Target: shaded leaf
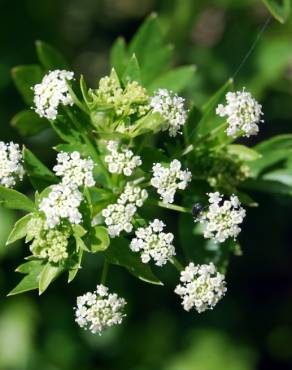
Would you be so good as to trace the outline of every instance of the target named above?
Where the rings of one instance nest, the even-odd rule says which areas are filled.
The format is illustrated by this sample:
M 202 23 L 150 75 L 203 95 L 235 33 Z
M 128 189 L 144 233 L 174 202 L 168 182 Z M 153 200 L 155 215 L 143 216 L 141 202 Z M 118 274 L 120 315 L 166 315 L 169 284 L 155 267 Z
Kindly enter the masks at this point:
M 36 50 L 39 60 L 45 69 L 49 71 L 49 70 L 60 69 L 68 69 L 69 67 L 68 63 L 60 52 L 50 45 L 42 41 L 36 41 Z
M 27 65 L 25 66 L 17 66 L 12 69 L 12 77 L 16 86 L 18 90 L 22 96 L 26 104 L 33 106 L 33 101 L 34 93 L 32 89 L 33 86 L 41 82 L 43 75 L 43 70 L 37 65 Z
M 126 268 L 134 275 L 140 279 L 146 282 L 158 285 L 164 285 L 156 277 L 153 273 L 149 265 L 142 263 L 139 255 L 133 253 L 129 248 L 129 241 L 123 238 L 116 238 L 111 241 L 110 247 L 105 251 L 105 256 L 109 263 L 115 264 Z
M 49 125 L 48 121 L 44 118 L 39 117 L 33 110 L 23 110 L 18 113 L 13 117 L 11 121 L 11 125 L 16 128 L 19 133 L 23 136 L 32 136 L 40 132 L 49 127 Z
M 59 179 L 55 176 L 53 172 L 48 169 L 33 153 L 26 148 L 24 148 L 23 151 L 24 166 L 27 174 L 33 186 L 36 190 L 41 191 L 47 187 L 51 185 L 59 182 Z

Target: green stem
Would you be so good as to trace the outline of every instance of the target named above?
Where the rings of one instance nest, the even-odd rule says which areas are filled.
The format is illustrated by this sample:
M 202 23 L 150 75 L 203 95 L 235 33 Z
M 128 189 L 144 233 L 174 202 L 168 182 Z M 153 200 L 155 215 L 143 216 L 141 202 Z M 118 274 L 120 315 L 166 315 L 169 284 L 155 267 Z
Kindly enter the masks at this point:
M 172 210 L 184 213 L 191 213 L 191 209 L 189 208 L 188 208 L 174 204 L 165 203 L 161 201 L 153 201 L 149 200 L 148 203 L 151 204 L 164 208 L 171 210 Z
M 178 271 L 182 271 L 184 268 L 180 262 L 174 257 L 173 256 L 170 260 L 170 261 Z
M 82 111 L 88 115 L 90 114 L 90 113 L 86 106 L 85 107 L 77 97 L 70 84 L 68 83 L 67 82 L 67 86 L 71 97 L 76 106 L 78 106 Z
M 222 129 L 223 128 L 227 126 L 227 124 L 225 121 L 224 123 L 218 126 L 209 132 L 205 135 L 200 138 L 192 144 L 190 145 L 183 151 L 182 156 L 184 156 L 188 154 L 190 152 L 197 146 L 201 144 L 203 142 L 212 138 L 219 133 Z
M 107 260 L 105 258 L 103 267 L 102 271 L 101 280 L 101 284 L 103 284 L 104 285 L 106 281 L 107 276 L 109 268 L 109 264 Z
M 98 164 L 101 168 L 104 175 L 109 185 L 111 184 L 111 178 L 104 164 L 100 158 L 100 157 L 95 147 L 92 143 L 91 141 L 83 131 L 83 129 L 76 118 L 67 107 L 65 107 L 64 106 L 66 113 L 74 125 L 75 127 L 80 133 L 85 143 L 88 147 L 93 158 Z

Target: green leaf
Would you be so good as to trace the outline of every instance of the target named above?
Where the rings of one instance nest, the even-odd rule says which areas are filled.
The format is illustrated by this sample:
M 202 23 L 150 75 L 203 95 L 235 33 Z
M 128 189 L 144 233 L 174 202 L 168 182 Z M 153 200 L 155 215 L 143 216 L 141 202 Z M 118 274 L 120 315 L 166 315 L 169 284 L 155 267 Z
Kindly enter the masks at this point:
M 79 270 L 80 270 L 81 264 L 83 253 L 83 249 L 80 249 L 78 253 L 78 259 L 74 266 L 69 270 L 68 275 L 68 283 L 70 283 L 76 276 Z
M 262 178 L 262 179 L 270 181 L 274 181 L 279 182 L 283 184 L 291 187 L 291 192 L 292 190 L 292 169 L 290 168 L 283 168 L 285 169 L 281 169 L 269 172 L 268 173 L 263 175 Z
M 110 243 L 110 239 L 106 228 L 102 226 L 97 226 L 93 229 L 93 233 L 91 235 L 91 243 L 90 248 L 93 253 L 104 251 L 109 247 Z
M 255 150 L 263 156 L 259 159 L 250 163 L 249 165 L 252 177 L 256 177 L 266 171 L 271 167 L 278 164 L 281 168 L 281 164 L 286 162 L 292 154 L 292 134 L 287 134 L 283 135 L 279 135 L 272 138 L 264 141 L 254 147 Z
M 162 74 L 164 73 L 166 69 L 170 66 L 172 54 L 173 54 L 173 45 L 167 45 L 163 46 L 157 48 L 155 53 L 149 55 L 149 58 L 145 62 L 145 63 L 140 66 L 141 72 L 141 76 L 143 84 L 146 88 Z
M 47 263 L 41 272 L 39 276 L 39 287 L 38 285 L 39 291 L 39 295 L 40 295 L 46 290 L 53 280 L 57 278 L 63 270 L 62 267 L 61 267 L 57 265 L 53 265 L 49 263 Z
M 43 70 L 37 65 L 27 65 L 25 66 L 17 66 L 12 69 L 12 77 L 17 88 L 26 103 L 31 106 L 33 103 L 34 93 L 32 89 L 33 86 L 41 82 L 43 75 Z
M 49 123 L 48 123 L 47 119 L 39 117 L 33 110 L 23 110 L 18 113 L 12 118 L 11 122 L 12 126 L 16 128 L 19 133 L 23 136 L 32 136 L 40 132 L 49 127 Z
M 0 202 L 4 207 L 12 209 L 28 211 L 29 212 L 33 211 L 35 207 L 34 203 L 27 197 L 23 194 L 13 189 L 10 189 L 0 185 Z
M 125 70 L 125 68 L 128 62 L 128 57 L 127 53 L 125 40 L 123 38 L 119 37 L 113 45 L 110 52 L 110 59 L 111 67 L 115 69 L 117 73 L 117 74 L 120 78 L 122 77 Z
M 66 69 L 70 68 L 67 62 L 61 53 L 50 45 L 42 41 L 36 41 L 36 51 L 40 62 L 46 70 L 63 69 L 67 70 Z
M 273 17 L 281 23 L 285 23 L 286 19 L 287 20 L 290 13 L 290 0 L 280 0 L 282 1 L 274 0 L 262 0 L 263 2 L 269 10 Z
M 135 81 L 141 83 L 141 77 L 140 68 L 136 57 L 135 54 L 133 54 L 126 68 L 122 78 L 122 82 L 124 83 L 125 86 L 128 82 Z
M 148 88 L 149 93 L 152 94 L 159 88 L 165 88 L 173 91 L 177 93 L 181 92 L 184 89 L 189 85 L 192 80 L 194 73 L 196 70 L 196 66 L 190 65 L 192 66 L 184 66 L 175 68 L 170 71 L 165 73 L 149 85 Z
M 57 120 L 55 121 L 51 121 L 51 124 L 53 128 L 61 139 L 70 144 L 75 143 L 79 144 L 83 142 L 82 141 L 81 135 L 72 124 L 68 119 L 67 117 L 59 115 Z
M 255 150 L 251 148 L 247 147 L 243 145 L 235 144 L 231 144 L 227 146 L 227 151 L 228 153 L 237 157 L 243 161 L 253 161 L 261 158 L 263 156 L 260 154 Z
M 27 233 L 27 226 L 30 220 L 31 220 L 32 214 L 27 214 L 16 222 L 11 232 L 8 237 L 6 244 L 7 245 L 12 243 L 16 241 L 25 237 Z
M 8 296 L 19 294 L 25 292 L 36 289 L 38 289 L 39 283 L 39 276 L 44 266 L 43 261 L 38 261 L 34 260 L 25 263 L 19 266 L 16 270 L 16 271 L 27 274 L 13 290 L 9 292 Z
M 129 51 L 130 55 L 135 53 L 139 61 L 139 63 L 143 64 L 146 58 L 150 58 L 156 52 L 157 48 L 161 46 L 161 32 L 158 23 L 157 19 L 157 15 L 154 13 L 149 16 L 136 33 L 133 38 L 129 46 Z
M 36 190 L 41 191 L 47 187 L 51 185 L 59 182 L 59 179 L 30 151 L 26 148 L 24 148 L 23 151 L 24 166 L 27 174 L 33 186 Z
M 139 255 L 133 253 L 129 248 L 129 241 L 123 238 L 116 238 L 111 241 L 110 247 L 105 251 L 105 256 L 109 263 L 125 267 L 130 272 L 137 277 L 142 280 L 146 282 L 158 285 L 163 285 L 161 281 L 154 275 L 149 265 L 142 263 Z

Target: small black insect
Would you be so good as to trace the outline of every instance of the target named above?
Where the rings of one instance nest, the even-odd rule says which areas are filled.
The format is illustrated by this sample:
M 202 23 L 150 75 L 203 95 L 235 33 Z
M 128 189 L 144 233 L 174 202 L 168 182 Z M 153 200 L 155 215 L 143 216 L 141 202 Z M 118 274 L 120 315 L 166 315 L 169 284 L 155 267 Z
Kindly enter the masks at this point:
M 194 218 L 198 218 L 201 213 L 205 207 L 201 204 L 199 203 L 195 203 L 192 208 L 192 215 Z

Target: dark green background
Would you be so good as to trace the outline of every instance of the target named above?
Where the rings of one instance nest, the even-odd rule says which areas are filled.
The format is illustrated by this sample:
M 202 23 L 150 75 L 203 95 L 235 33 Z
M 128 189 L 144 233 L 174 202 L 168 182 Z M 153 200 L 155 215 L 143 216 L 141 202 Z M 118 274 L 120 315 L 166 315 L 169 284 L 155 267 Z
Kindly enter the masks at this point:
M 91 256 L 76 280 L 69 287 L 62 278 L 52 285 L 44 296 L 38 297 L 36 292 L 17 297 L 9 298 L 4 297 L 20 278 L 12 271 L 27 253 L 24 245 L 4 246 L 6 235 L 18 214 L 0 208 L 0 370 L 248 370 L 283 370 L 292 369 L 292 292 L 291 199 L 265 194 L 252 194 L 261 207 L 249 210 L 240 240 L 243 247 L 243 256 L 232 259 L 228 275 L 228 294 L 215 310 L 200 315 L 183 311 L 173 291 L 177 279 L 176 272 L 170 267 L 163 272 L 171 284 L 163 288 L 142 283 L 117 267 L 110 270 L 109 284 L 128 300 L 128 316 L 123 325 L 108 332 L 101 337 L 91 335 L 80 330 L 73 320 L 73 308 L 75 297 L 87 290 L 93 290 L 100 277 L 99 259 Z M 185 94 L 191 100 L 200 104 L 228 78 L 234 74 L 269 14 L 260 1 L 246 0 L 179 0 L 175 1 L 135 0 L 9 0 L 0 0 L 0 106 L 1 140 L 14 140 L 27 145 L 47 163 L 52 164 L 55 155 L 50 147 L 57 139 L 48 131 L 36 137 L 23 140 L 9 124 L 11 117 L 24 106 L 11 81 L 10 70 L 16 64 L 35 63 L 34 40 L 41 39 L 54 45 L 64 52 L 76 72 L 83 72 L 92 86 L 108 71 L 108 51 L 114 39 L 121 34 L 129 40 L 147 14 L 157 10 L 167 40 L 176 44 L 175 64 L 189 63 L 197 65 L 196 77 Z M 235 83 L 238 88 L 245 86 L 253 92 L 263 105 L 265 119 L 260 135 L 252 143 L 277 133 L 291 132 L 292 108 L 292 23 L 291 19 L 283 26 L 272 19 L 249 59 L 236 76 Z M 29 188 L 25 182 L 22 189 Z

